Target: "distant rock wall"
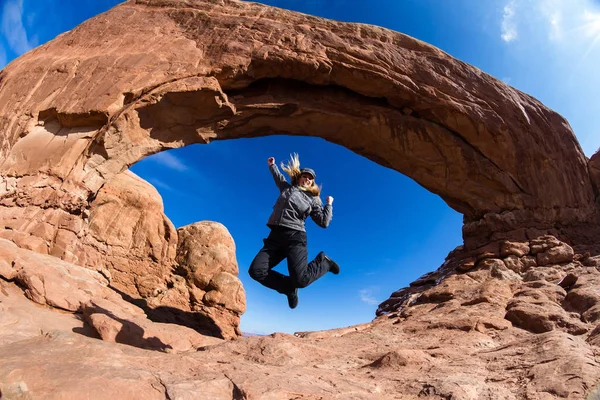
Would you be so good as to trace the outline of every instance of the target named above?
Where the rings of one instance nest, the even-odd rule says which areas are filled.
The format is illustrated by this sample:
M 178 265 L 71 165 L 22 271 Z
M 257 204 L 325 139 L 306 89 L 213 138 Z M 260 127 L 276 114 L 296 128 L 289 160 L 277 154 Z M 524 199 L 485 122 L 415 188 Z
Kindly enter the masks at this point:
M 600 148 L 591 158 L 589 164 L 590 174 L 595 187 L 596 195 L 599 202 L 600 200 L 600 195 L 597 193 L 600 193 Z

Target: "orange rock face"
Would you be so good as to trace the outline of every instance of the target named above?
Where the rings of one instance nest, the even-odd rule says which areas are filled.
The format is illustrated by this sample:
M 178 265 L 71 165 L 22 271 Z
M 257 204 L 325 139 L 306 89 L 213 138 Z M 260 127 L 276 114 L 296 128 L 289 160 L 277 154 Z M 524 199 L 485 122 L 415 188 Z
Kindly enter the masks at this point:
M 112 277 L 111 282 L 114 286 L 131 294 L 138 293 L 144 297 L 156 296 L 156 292 L 166 290 L 166 283 L 164 279 L 169 273 L 174 261 L 177 242 L 177 234 L 173 225 L 164 214 L 162 200 L 155 188 L 132 173 L 128 171 L 116 176 L 104 185 L 90 205 L 87 221 L 88 232 L 84 240 L 84 249 L 80 252 L 81 266 L 100 266 L 110 271 Z
M 191 309 L 207 313 L 219 328 L 221 337 L 232 338 L 242 334 L 239 329 L 240 317 L 245 311 L 246 307 L 244 289 L 238 277 L 238 268 L 235 253 L 235 244 L 232 237 L 224 226 L 218 223 L 205 221 L 186 226 L 178 229 L 179 242 L 177 252 L 178 273 L 185 278 L 190 295 Z

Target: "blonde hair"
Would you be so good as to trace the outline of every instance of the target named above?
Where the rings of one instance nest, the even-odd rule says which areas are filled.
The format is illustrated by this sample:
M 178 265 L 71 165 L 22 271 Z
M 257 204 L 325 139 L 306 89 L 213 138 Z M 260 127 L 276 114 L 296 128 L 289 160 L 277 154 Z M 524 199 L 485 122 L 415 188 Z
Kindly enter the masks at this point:
M 298 181 L 302 174 L 300 167 L 299 155 L 296 153 L 290 154 L 290 161 L 287 162 L 287 164 L 281 163 L 281 167 L 290 177 L 293 185 L 297 185 Z M 321 191 L 321 187 L 313 180 L 312 186 L 308 187 L 298 186 L 300 190 L 306 191 L 311 193 L 315 196 L 319 196 Z

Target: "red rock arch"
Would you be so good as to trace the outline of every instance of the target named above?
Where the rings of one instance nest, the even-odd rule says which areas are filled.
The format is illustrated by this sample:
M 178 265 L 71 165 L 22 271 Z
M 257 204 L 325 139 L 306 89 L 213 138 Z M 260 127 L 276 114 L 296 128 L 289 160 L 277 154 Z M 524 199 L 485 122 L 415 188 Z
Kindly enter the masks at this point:
M 0 73 L 0 171 L 7 187 L 13 185 L 24 199 L 35 197 L 22 179 L 41 173 L 51 181 L 45 205 L 81 213 L 105 181 L 145 156 L 169 148 L 226 139 L 282 133 L 322 137 L 402 173 L 443 198 L 449 206 L 465 215 L 464 235 L 468 245 L 477 246 L 499 232 L 511 236 L 523 228 L 539 231 L 556 229 L 565 236 L 583 237 L 581 227 L 597 217 L 597 194 L 587 161 L 567 122 L 538 101 L 427 44 L 399 33 L 372 26 L 334 22 L 252 3 L 210 0 L 206 1 L 130 0 L 19 58 Z

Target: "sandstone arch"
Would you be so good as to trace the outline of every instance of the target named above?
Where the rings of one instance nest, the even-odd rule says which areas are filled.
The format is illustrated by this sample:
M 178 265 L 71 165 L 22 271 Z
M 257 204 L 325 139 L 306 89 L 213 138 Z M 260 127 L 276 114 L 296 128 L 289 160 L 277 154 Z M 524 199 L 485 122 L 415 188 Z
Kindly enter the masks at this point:
M 281 133 L 320 136 L 405 174 L 444 199 L 453 208 L 465 215 L 465 239 L 499 229 L 482 217 L 510 213 L 500 230 L 509 231 L 528 223 L 541 229 L 589 223 L 596 211 L 597 189 L 592 182 L 587 161 L 565 119 L 530 97 L 424 43 L 401 34 L 376 27 L 333 22 L 255 4 L 227 1 L 130 0 L 31 52 L 3 69 L 0 79 L 0 128 L 2 132 L 2 175 L 17 178 L 40 171 L 61 180 L 61 187 L 78 188 L 59 195 L 59 205 L 78 203 L 82 208 L 107 179 L 146 155 L 168 148 L 225 139 Z

